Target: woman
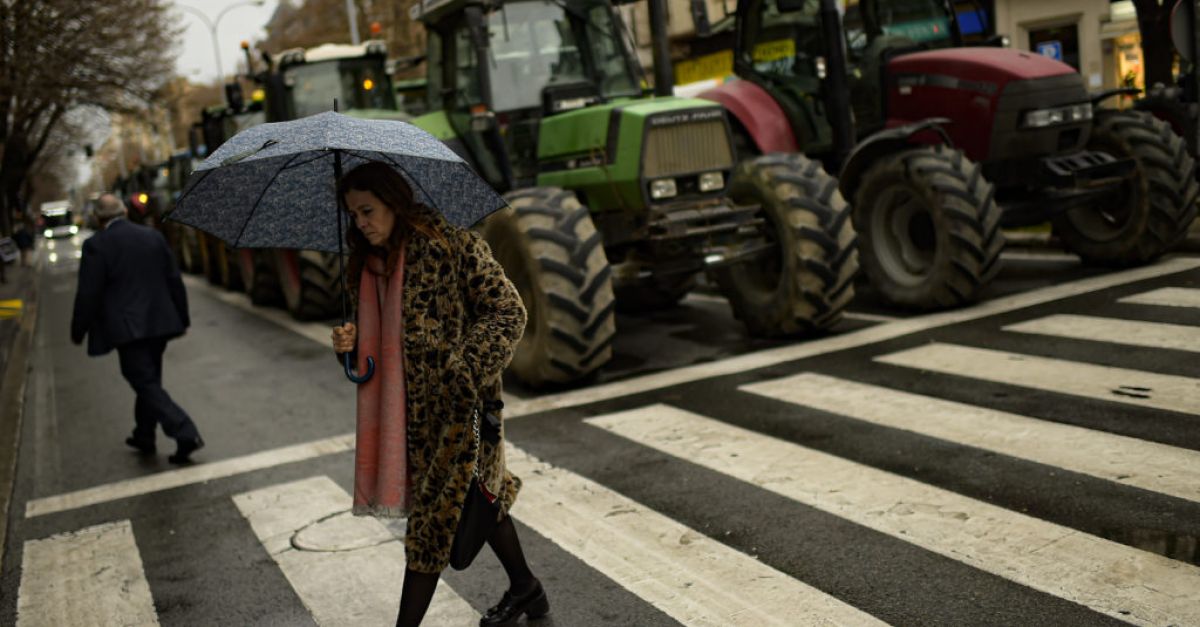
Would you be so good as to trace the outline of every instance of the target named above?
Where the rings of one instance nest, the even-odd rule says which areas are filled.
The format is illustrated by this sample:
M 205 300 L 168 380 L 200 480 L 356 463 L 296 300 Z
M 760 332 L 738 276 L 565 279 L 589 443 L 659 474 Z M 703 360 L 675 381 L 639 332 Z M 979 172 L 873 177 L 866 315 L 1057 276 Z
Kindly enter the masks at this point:
M 527 316 L 517 292 L 479 235 L 450 225 L 439 214 L 415 202 L 407 181 L 388 165 L 372 162 L 353 169 L 340 180 L 338 191 L 350 216 L 348 284 L 358 304 L 357 322 L 333 328 L 333 348 L 339 353 L 357 352 L 359 373 L 365 372 L 367 355 L 375 356 L 376 374 L 358 388 L 358 435 L 356 443 L 355 515 L 407 516 L 406 570 L 396 625 L 418 625 L 426 612 L 441 571 L 446 568 L 461 509 L 478 460 L 480 480 L 500 506 L 501 520 L 488 542 L 507 572 L 511 587 L 480 621 L 481 626 L 512 624 L 523 613 L 535 618 L 548 612 L 546 595 L 528 567 L 508 512 L 521 483 L 505 470 L 502 439 L 494 444 L 476 437 L 472 413 L 481 401 L 500 398 L 501 377 L 523 332 Z

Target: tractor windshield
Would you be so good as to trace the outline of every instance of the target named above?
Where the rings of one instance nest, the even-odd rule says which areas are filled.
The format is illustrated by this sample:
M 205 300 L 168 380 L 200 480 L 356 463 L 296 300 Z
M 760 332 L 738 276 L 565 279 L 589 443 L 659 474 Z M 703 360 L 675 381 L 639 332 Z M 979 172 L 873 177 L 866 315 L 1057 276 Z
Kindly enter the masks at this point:
M 873 56 L 879 51 L 889 48 L 916 46 L 931 48 L 950 47 L 953 41 L 951 25 L 941 0 L 850 0 L 845 8 L 844 23 L 848 51 L 852 59 Z
M 749 61 L 759 75 L 773 79 L 782 85 L 812 94 L 819 88 L 820 64 L 826 54 L 820 23 L 820 0 L 762 0 L 756 4 L 757 14 L 744 25 L 744 47 L 739 54 L 750 55 Z
M 585 82 L 595 84 L 603 97 L 632 96 L 640 93 L 632 64 L 620 37 L 619 27 L 607 2 L 596 0 L 533 0 L 507 3 L 488 16 L 490 76 L 494 110 L 499 112 L 541 107 L 543 89 L 553 85 Z
M 284 74 L 285 83 L 289 88 L 294 117 L 300 118 L 333 109 L 333 98 L 337 98 L 340 111 L 359 109 L 395 109 L 395 98 L 381 58 L 371 57 L 320 61 L 300 64 L 288 68 Z

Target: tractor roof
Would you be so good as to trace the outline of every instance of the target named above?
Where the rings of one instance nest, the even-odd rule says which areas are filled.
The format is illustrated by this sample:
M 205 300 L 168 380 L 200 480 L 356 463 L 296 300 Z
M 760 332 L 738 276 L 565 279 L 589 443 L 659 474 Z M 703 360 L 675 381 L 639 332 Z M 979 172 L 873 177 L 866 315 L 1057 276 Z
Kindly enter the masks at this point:
M 385 42 L 381 40 L 368 40 L 359 45 L 326 43 L 309 49 L 297 48 L 288 49 L 280 53 L 279 61 L 280 65 L 292 65 L 332 60 L 359 58 L 370 55 L 387 55 L 387 47 Z

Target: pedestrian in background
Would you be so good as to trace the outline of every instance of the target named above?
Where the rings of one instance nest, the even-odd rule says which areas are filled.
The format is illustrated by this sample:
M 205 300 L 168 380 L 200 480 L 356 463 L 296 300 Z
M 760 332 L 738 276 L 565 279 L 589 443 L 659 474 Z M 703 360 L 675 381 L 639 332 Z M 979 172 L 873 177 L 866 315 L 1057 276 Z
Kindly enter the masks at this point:
M 416 202 L 406 180 L 386 164 L 370 163 L 351 170 L 340 182 L 338 191 L 350 215 L 348 282 L 358 304 L 356 322 L 333 328 L 333 347 L 338 354 L 356 351 L 360 374 L 366 369 L 366 355 L 376 356 L 378 371 L 358 388 L 354 514 L 387 517 L 407 516 L 406 569 L 396 625 L 418 626 L 425 614 L 442 570 L 448 565 L 456 530 L 474 473 L 499 506 L 499 523 L 488 540 L 511 581 L 500 602 L 482 617 L 480 626 L 509 625 L 523 614 L 536 618 L 550 611 L 544 590 L 526 563 L 509 511 L 521 483 L 505 469 L 501 426 L 497 421 L 491 442 L 473 429 L 474 411 L 482 401 L 500 398 L 502 375 L 523 333 L 527 315 L 516 290 L 479 235 L 449 224 L 440 214 Z
M 168 341 L 184 334 L 190 323 L 185 288 L 166 240 L 157 230 L 129 222 L 124 204 L 114 194 L 104 194 L 97 199 L 95 214 L 98 224 L 98 233 L 84 241 L 71 326 L 71 340 L 78 345 L 87 337 L 89 356 L 100 356 L 117 349 L 121 372 L 137 394 L 134 409 L 135 427 L 126 444 L 146 454 L 156 453 L 156 426 L 160 425 L 167 436 L 176 439 L 177 451 L 167 459 L 176 464 L 188 463 L 193 452 L 205 445 L 189 415 L 173 401 L 162 386 L 162 359 Z
M 22 220 L 13 236 L 14 241 L 20 253 L 20 265 L 23 267 L 28 267 L 30 254 L 34 246 L 34 240 L 30 229 Z

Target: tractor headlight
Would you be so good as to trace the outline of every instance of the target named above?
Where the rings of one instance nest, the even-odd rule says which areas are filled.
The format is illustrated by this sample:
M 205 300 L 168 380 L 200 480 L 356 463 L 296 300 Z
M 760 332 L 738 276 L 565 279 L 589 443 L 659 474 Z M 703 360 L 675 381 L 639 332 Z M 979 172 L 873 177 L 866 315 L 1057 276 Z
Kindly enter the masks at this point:
M 50 229 L 45 229 L 43 233 L 44 237 L 47 238 L 52 238 L 53 236 L 53 231 Z
M 676 183 L 673 178 L 665 178 L 652 181 L 650 185 L 650 195 L 652 199 L 657 200 L 676 196 L 678 192 Z
M 1080 103 L 1061 107 L 1033 110 L 1025 113 L 1022 123 L 1022 128 L 1043 128 L 1055 125 L 1090 120 L 1093 116 L 1091 103 Z
M 78 227 L 74 225 L 73 225 L 69 227 L 69 233 L 73 235 L 78 233 Z
M 701 174 L 699 180 L 699 188 L 701 192 L 708 192 L 720 190 L 724 188 L 724 182 L 723 173 L 718 171 Z

